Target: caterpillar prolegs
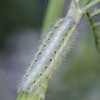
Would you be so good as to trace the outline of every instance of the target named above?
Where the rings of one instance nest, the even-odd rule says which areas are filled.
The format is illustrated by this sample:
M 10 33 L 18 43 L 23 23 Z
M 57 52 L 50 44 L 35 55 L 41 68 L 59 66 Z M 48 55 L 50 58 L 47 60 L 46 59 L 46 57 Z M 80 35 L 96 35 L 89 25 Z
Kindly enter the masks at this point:
M 20 90 L 21 90 L 28 93 L 32 93 L 32 92 L 37 90 L 39 86 L 43 86 L 45 89 L 45 82 L 50 80 L 59 67 L 66 54 L 67 53 L 70 46 L 72 40 L 75 33 L 76 27 L 77 25 L 72 17 L 68 17 L 64 18 L 60 18 L 53 26 L 44 38 L 43 37 L 42 43 L 39 48 L 39 49 L 36 54 L 34 59 L 31 64 L 23 78 L 23 80 L 19 89 Z

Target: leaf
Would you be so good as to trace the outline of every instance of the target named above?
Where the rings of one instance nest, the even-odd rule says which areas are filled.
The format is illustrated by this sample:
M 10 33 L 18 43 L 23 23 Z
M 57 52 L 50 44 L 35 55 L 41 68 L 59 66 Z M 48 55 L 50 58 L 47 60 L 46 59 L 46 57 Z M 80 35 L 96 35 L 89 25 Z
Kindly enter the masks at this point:
M 95 16 L 99 14 L 100 14 L 100 7 L 99 9 L 95 8 L 95 9 L 91 15 L 91 17 Z
M 74 0 L 72 1 L 76 4 L 77 2 L 78 7 L 81 8 L 88 4 L 90 1 L 91 0 Z
M 94 22 L 94 26 L 100 26 L 100 22 L 96 22 L 95 24 Z

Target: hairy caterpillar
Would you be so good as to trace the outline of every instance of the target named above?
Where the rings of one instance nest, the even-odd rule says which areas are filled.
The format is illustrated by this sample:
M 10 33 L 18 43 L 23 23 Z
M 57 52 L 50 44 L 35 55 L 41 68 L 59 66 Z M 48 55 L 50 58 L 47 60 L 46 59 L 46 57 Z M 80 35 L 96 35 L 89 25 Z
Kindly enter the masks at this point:
M 47 89 L 47 86 L 49 82 L 54 74 L 58 69 L 61 64 L 61 63 L 68 51 L 72 42 L 76 32 L 76 28 L 81 19 L 86 12 L 87 9 L 89 9 L 89 7 L 92 7 L 93 3 L 92 3 L 86 7 L 86 10 L 84 7 L 90 0 L 85 1 L 83 0 L 72 0 L 75 1 L 71 3 L 71 7 L 69 11 L 68 12 L 67 16 L 64 18 L 60 18 L 51 28 L 45 35 L 43 35 L 41 44 L 38 51 L 37 52 L 34 58 L 34 59 L 31 64 L 23 78 L 22 82 L 19 89 L 19 93 L 18 100 L 21 98 L 24 99 L 26 94 L 26 96 L 29 100 L 31 95 L 32 94 L 35 99 L 36 100 L 41 100 L 45 98 L 45 96 L 44 95 Z M 95 4 L 97 3 L 95 2 L 94 2 Z M 98 0 L 97 2 L 99 2 Z
M 72 10 L 70 10 L 65 18 L 61 18 L 55 23 L 54 24 L 51 28 L 46 34 L 42 36 L 42 40 L 41 45 L 40 45 L 38 50 L 34 58 L 34 59 L 31 64 L 23 78 L 19 88 L 19 91 L 21 91 L 29 94 L 34 92 L 35 93 L 39 95 L 40 95 L 41 98 L 44 98 L 44 95 L 46 91 L 47 86 L 49 82 L 54 74 L 58 69 L 62 62 L 62 61 L 66 55 L 67 54 L 72 42 L 76 32 L 76 28 L 79 23 L 80 20 L 84 14 L 83 13 L 80 9 L 78 9 L 74 11 L 74 7 L 72 12 Z M 72 1 L 72 5 L 74 4 Z M 42 90 L 44 89 L 45 91 Z M 40 89 L 41 88 L 43 89 Z
M 70 16 L 71 17 L 67 16 L 66 18 L 62 18 L 57 21 L 50 30 L 45 36 L 42 41 L 42 44 L 41 44 L 37 53 L 35 56 L 35 57 L 27 71 L 23 78 L 23 80 L 19 89 L 20 90 L 21 90 L 27 93 L 31 93 L 36 90 L 39 86 L 44 86 L 42 87 L 46 88 L 44 84 L 47 82 L 45 81 L 50 81 L 50 80 L 54 74 L 57 70 L 65 56 L 69 49 L 71 43 L 73 39 L 73 37 L 75 34 L 76 27 L 78 23 L 75 18 Z M 34 74 L 33 72 L 34 70 Z

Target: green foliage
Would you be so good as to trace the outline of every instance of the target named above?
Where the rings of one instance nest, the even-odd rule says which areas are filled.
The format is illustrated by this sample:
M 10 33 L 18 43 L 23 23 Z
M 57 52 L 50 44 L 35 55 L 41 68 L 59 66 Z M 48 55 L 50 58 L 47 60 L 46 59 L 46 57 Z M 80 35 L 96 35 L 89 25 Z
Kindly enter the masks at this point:
M 91 15 L 91 17 L 95 16 L 99 14 L 100 14 L 100 8 L 98 9 L 99 8 L 95 8 L 95 9 Z
M 89 0 L 77 0 L 80 8 L 84 7 L 86 5 L 91 1 Z
M 97 29 L 97 27 L 100 27 L 100 22 L 94 22 L 92 18 L 92 17 L 96 16 L 100 14 L 100 9 L 95 8 L 95 9 L 91 15 L 88 11 L 87 14 L 88 18 L 92 27 L 93 32 L 95 41 L 95 44 L 98 51 L 100 52 L 100 30 Z
M 89 0 L 73 0 L 76 5 L 80 8 L 84 7 L 86 5 L 91 1 Z

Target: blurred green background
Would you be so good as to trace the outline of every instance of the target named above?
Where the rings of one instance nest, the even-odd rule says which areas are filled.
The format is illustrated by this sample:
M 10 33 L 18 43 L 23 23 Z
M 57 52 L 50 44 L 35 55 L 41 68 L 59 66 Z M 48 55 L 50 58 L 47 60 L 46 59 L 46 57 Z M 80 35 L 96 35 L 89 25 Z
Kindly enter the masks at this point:
M 38 47 L 38 42 L 40 37 L 41 31 L 41 27 L 45 12 L 48 0 L 1 0 L 0 3 L 0 100 L 16 100 L 17 90 L 19 85 L 21 81 L 21 79 L 34 56 L 36 51 Z M 78 32 L 77 38 L 71 50 L 64 61 L 59 70 L 53 78 L 49 85 L 46 95 L 46 100 L 100 100 L 100 55 L 97 51 L 95 47 L 94 39 L 91 27 L 89 23 L 88 18 L 84 16 L 77 28 Z M 63 12 L 60 16 L 65 16 L 70 4 L 70 0 L 66 0 L 66 1 Z M 93 20 L 97 21 L 100 21 L 100 17 L 97 17 Z M 90 11 L 94 10 L 92 8 Z

